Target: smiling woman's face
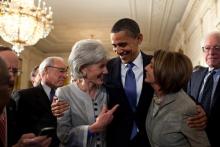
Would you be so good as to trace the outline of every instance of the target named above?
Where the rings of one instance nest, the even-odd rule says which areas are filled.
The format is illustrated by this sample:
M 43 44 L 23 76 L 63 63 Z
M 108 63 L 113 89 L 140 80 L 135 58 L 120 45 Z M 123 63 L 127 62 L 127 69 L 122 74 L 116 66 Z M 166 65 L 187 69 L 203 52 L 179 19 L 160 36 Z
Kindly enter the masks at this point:
M 86 77 L 85 78 L 87 81 L 92 83 L 96 85 L 102 85 L 103 83 L 104 78 L 104 74 L 107 74 L 108 73 L 106 65 L 107 64 L 107 60 L 102 60 L 98 62 L 99 63 L 93 64 L 88 66 L 81 70 L 84 70 L 82 71 L 86 73 Z

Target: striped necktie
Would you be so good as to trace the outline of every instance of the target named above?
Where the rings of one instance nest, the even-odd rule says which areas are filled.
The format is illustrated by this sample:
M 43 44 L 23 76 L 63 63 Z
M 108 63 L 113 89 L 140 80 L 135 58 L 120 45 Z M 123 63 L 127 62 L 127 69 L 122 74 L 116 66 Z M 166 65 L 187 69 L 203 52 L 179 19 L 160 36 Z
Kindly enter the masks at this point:
M 213 80 L 213 76 L 215 73 L 214 69 L 212 72 L 211 70 L 207 78 L 206 82 L 204 86 L 202 95 L 201 99 L 201 103 L 203 106 L 207 114 L 209 115 L 211 107 L 211 101 L 212 97 L 211 99 L 213 87 L 214 82 Z

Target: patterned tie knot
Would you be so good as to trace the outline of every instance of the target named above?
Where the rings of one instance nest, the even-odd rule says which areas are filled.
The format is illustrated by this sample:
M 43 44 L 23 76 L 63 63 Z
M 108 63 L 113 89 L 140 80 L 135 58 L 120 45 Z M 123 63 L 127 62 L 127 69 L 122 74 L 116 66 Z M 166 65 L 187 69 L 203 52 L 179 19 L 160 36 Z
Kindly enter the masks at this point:
M 132 63 L 128 63 L 127 66 L 129 70 L 133 68 L 135 65 L 135 64 L 131 62 Z
M 216 72 L 214 70 L 210 70 L 212 71 L 209 71 L 206 81 L 204 88 L 206 88 L 207 86 L 211 87 L 209 86 L 213 86 L 213 76 Z
M 52 103 L 53 100 L 54 95 L 55 97 L 55 89 L 53 88 L 51 88 L 50 95 L 50 100 Z
M 210 72 L 209 70 L 209 75 L 210 73 L 209 77 L 213 76 L 216 72 L 217 71 L 212 70 Z
M 128 69 L 126 75 L 127 76 L 128 76 L 133 79 L 135 80 L 135 75 L 132 69 L 135 65 L 136 64 L 133 64 L 132 62 L 127 64 Z

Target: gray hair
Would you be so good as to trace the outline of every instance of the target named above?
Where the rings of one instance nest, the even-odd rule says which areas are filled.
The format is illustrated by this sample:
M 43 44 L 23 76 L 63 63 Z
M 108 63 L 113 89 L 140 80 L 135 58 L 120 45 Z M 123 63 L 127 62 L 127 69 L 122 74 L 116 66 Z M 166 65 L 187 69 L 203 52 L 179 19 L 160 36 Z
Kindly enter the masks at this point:
M 63 61 L 63 58 L 55 56 L 51 57 L 48 57 L 43 60 L 39 66 L 39 74 L 42 75 L 45 70 L 46 67 L 49 66 L 53 66 L 54 65 L 54 61 L 56 60 L 60 60 Z
M 107 59 L 107 52 L 103 45 L 98 41 L 90 39 L 85 39 L 87 40 L 81 40 L 75 43 L 75 44 L 72 48 L 72 50 L 69 56 L 68 62 L 71 70 L 71 74 L 73 77 L 73 79 L 80 79 L 84 77 L 85 76 L 81 71 L 82 67 L 85 67 L 89 65 L 95 64 L 104 59 Z
M 206 35 L 205 36 L 202 40 L 201 43 L 201 47 L 204 47 L 205 46 L 205 42 L 206 42 L 208 38 L 212 36 L 218 38 L 220 44 L 220 32 L 218 31 L 214 31 L 212 32 L 211 32 Z

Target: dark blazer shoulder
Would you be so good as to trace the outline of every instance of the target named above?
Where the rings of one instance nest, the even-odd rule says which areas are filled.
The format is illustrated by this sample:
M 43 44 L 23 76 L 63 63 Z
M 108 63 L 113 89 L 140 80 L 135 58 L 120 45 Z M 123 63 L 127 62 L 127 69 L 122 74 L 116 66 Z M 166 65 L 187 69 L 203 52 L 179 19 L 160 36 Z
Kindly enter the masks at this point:
M 46 93 L 43 88 L 42 85 L 37 85 L 39 86 L 35 87 L 24 89 L 14 92 L 12 96 L 13 98 L 17 103 L 18 104 L 21 99 L 24 100 L 28 100 L 28 101 L 38 96 L 38 97 L 41 96 L 47 97 Z
M 115 57 L 115 58 L 110 59 L 107 64 L 107 66 L 108 74 L 105 75 L 104 80 L 104 85 L 110 87 L 120 87 L 122 86 L 121 79 L 121 59 L 119 57 Z
M 16 111 L 16 105 L 15 101 L 11 98 L 10 97 L 9 103 L 6 105 L 7 111 L 14 111 L 12 112 Z
M 43 89 L 42 85 L 38 85 L 38 86 L 25 89 L 24 89 L 17 91 L 19 94 L 28 94 L 38 92 L 43 90 Z
M 197 99 L 201 88 L 201 86 L 203 82 L 205 76 L 208 71 L 208 68 L 200 68 L 200 69 L 192 73 L 191 79 L 189 80 L 187 88 L 187 92 L 188 94 L 196 99 Z
M 143 65 L 145 66 L 150 63 L 151 60 L 153 56 L 151 55 L 146 54 L 143 52 L 141 52 L 142 57 L 143 61 Z
M 112 67 L 120 65 L 121 67 L 121 59 L 119 57 L 115 57 L 111 59 L 107 62 L 107 67 L 109 68 L 113 68 Z
M 208 72 L 208 68 L 205 67 L 200 67 L 198 70 L 195 71 L 192 73 L 192 76 L 199 76 L 200 78 L 201 76 L 204 77 L 205 74 Z M 194 78 L 192 77 L 192 78 Z

